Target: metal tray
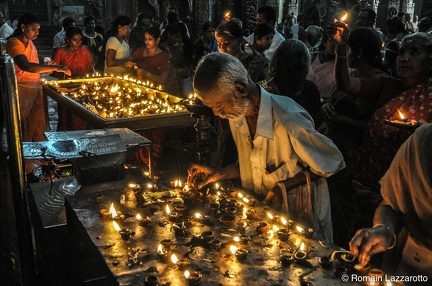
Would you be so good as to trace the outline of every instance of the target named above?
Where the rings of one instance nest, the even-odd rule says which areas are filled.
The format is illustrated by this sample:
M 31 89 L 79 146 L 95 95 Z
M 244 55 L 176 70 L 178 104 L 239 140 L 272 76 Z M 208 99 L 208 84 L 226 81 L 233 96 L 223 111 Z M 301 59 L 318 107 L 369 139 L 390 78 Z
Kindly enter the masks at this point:
M 48 81 L 43 81 L 43 89 L 45 94 L 72 111 L 77 115 L 92 125 L 92 128 L 128 128 L 136 131 L 161 128 L 169 128 L 193 126 L 196 122 L 196 119 L 192 118 L 188 111 L 177 111 L 172 113 L 152 114 L 124 118 L 110 119 L 104 118 L 98 114 L 88 109 L 83 105 L 68 96 L 62 95 L 62 92 L 69 92 L 75 90 L 88 81 L 89 83 L 100 82 L 129 86 L 130 88 L 151 89 L 157 96 L 164 97 L 170 104 L 179 103 L 182 99 L 168 94 L 156 89 L 152 89 L 148 86 L 139 83 L 135 80 L 126 78 L 126 79 L 115 77 L 93 77 L 91 78 L 75 79 Z

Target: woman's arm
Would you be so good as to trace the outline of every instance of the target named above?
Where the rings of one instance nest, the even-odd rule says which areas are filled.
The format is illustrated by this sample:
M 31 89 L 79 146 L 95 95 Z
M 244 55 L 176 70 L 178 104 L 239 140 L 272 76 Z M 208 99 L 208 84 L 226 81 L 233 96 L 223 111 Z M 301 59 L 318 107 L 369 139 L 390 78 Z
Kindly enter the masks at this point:
M 71 72 L 68 67 L 67 67 L 63 65 L 48 65 L 29 62 L 26 56 L 21 54 L 14 57 L 14 60 L 18 67 L 22 70 L 33 73 L 44 73 L 61 72 L 69 76 L 71 75 Z
M 129 68 L 133 67 L 133 63 L 131 62 L 131 58 L 117 59 L 115 59 L 116 54 L 116 50 L 110 49 L 108 49 L 106 53 L 106 63 L 108 67 L 112 67 L 123 66 Z

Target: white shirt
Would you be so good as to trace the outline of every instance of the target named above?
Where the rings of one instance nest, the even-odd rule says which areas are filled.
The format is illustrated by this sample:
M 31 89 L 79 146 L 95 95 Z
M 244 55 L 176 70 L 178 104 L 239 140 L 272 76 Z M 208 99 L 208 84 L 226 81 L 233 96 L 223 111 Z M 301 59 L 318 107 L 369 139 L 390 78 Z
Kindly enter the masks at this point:
M 264 51 L 264 55 L 270 60 L 271 60 L 275 52 L 280 44 L 285 40 L 284 36 L 275 29 L 274 30 L 274 34 L 270 48 Z M 247 37 L 246 40 L 250 45 L 253 45 L 254 43 L 254 33 L 253 33 Z
M 13 34 L 14 30 L 5 22 L 0 28 L 0 38 L 3 38 L 5 40 L 10 36 Z
M 106 45 L 106 52 L 111 49 L 116 51 L 115 59 L 125 59 L 129 57 L 131 53 L 129 45 L 126 41 L 122 41 L 122 43 L 120 43 L 118 39 L 115 37 L 110 37 L 107 42 Z M 109 75 L 114 74 L 112 75 L 117 75 L 122 76 L 126 74 L 131 72 L 131 69 L 127 68 L 123 66 L 108 67 L 105 59 L 105 72 Z
M 55 35 L 53 41 L 53 49 L 55 49 L 63 46 L 66 45 L 66 41 L 65 39 L 66 35 L 66 31 L 63 29 Z
M 312 205 L 312 217 L 310 222 L 315 231 L 329 241 L 332 241 L 332 230 L 330 202 L 326 178 L 337 172 L 345 167 L 343 156 L 331 140 L 315 130 L 313 120 L 303 108 L 290 98 L 269 93 L 261 88 L 261 95 L 256 134 L 255 138 L 251 138 L 248 125 L 245 118 L 236 121 L 229 120 L 231 131 L 238 150 L 240 174 L 242 187 L 253 191 L 258 194 L 265 195 L 278 182 L 291 178 L 308 167 L 311 172 L 322 177 L 311 183 Z M 287 190 L 288 196 L 288 213 L 294 213 L 297 189 L 293 190 Z M 307 197 L 307 186 L 302 186 L 303 198 Z

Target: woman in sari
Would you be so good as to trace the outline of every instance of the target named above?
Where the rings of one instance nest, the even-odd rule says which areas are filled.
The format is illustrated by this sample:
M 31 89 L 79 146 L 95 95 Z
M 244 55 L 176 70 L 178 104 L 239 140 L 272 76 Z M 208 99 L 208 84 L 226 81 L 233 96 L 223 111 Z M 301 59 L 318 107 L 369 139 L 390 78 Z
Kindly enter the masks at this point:
M 159 27 L 153 26 L 145 29 L 144 34 L 144 41 L 145 45 L 135 50 L 131 56 L 136 65 L 137 76 L 143 80 L 148 80 L 158 85 L 166 87 L 166 81 L 168 76 L 168 72 L 173 67 L 168 58 L 168 54 L 159 48 L 160 34 Z M 152 145 L 153 159 L 157 161 L 160 157 L 162 152 L 162 147 L 165 137 L 165 130 L 154 130 L 149 132 L 144 132 L 142 135 L 152 141 Z M 148 164 L 148 157 L 147 146 L 138 151 L 137 155 L 140 161 Z
M 26 142 L 39 141 L 45 141 L 44 133 L 45 129 L 45 115 L 44 104 L 40 73 L 64 72 L 67 76 L 71 74 L 69 68 L 63 65 L 44 64 L 40 64 L 37 50 L 33 42 L 38 37 L 40 28 L 40 20 L 35 14 L 26 13 L 19 19 L 17 27 L 11 37 L 9 37 L 6 46 L 6 52 L 14 59 L 18 90 L 20 109 L 22 136 L 22 140 Z M 32 172 L 32 166 L 26 162 L 26 173 Z
M 53 58 L 54 62 L 69 67 L 72 77 L 83 77 L 90 73 L 94 73 L 94 66 L 91 52 L 87 47 L 82 45 L 83 34 L 81 29 L 77 27 L 71 27 L 66 30 L 66 46 L 60 48 L 56 50 Z M 84 130 L 89 128 L 89 124 L 72 113 L 63 106 L 59 104 L 58 107 L 58 111 L 59 117 L 57 131 L 69 130 Z

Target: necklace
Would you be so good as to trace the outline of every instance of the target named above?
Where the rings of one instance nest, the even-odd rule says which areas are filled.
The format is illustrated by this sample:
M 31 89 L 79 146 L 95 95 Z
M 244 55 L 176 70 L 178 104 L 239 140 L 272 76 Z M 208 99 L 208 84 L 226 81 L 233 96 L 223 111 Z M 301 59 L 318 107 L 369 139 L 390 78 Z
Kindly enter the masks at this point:
M 143 56 L 145 57 L 149 57 L 154 56 L 158 53 L 160 49 L 158 48 L 155 49 L 154 52 L 150 52 L 147 48 L 144 51 L 144 52 Z

